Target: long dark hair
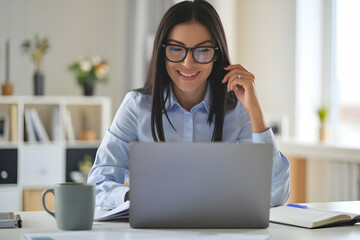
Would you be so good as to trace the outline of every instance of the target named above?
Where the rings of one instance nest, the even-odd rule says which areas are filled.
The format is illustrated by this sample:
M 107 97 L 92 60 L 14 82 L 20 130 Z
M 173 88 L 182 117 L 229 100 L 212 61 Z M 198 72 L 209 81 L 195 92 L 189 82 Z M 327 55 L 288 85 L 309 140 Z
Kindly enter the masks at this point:
M 165 54 L 162 45 L 167 39 L 169 34 L 173 27 L 179 24 L 194 21 L 198 22 L 206 26 L 219 48 L 216 54 L 216 61 L 214 62 L 212 71 L 208 79 L 210 86 L 212 97 L 210 111 L 208 119 L 208 123 L 210 126 L 215 115 L 214 133 L 213 131 L 212 141 L 222 141 L 222 133 L 225 114 L 227 109 L 235 108 L 237 101 L 233 92 L 227 93 L 226 84 L 222 84 L 221 81 L 227 72 L 223 68 L 230 64 L 226 39 L 223 27 L 220 19 L 215 9 L 207 2 L 203 0 L 196 0 L 194 1 L 187 1 L 181 2 L 173 6 L 166 12 L 161 21 L 155 37 L 152 56 L 147 74 L 146 81 L 144 87 L 136 90 L 145 94 L 152 94 L 151 125 L 152 134 L 154 141 L 165 141 L 162 119 L 162 114 L 164 113 L 168 121 L 175 130 L 167 114 L 165 107 L 165 103 L 169 97 L 171 83 L 171 79 L 166 71 L 165 62 Z

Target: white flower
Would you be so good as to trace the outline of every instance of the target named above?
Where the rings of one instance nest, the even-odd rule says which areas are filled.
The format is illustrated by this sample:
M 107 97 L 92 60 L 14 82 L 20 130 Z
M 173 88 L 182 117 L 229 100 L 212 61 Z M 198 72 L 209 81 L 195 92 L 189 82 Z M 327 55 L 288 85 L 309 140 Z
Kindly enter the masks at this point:
M 80 67 L 83 72 L 88 72 L 90 71 L 92 67 L 92 63 L 88 60 L 87 59 L 83 59 L 79 61 L 79 63 Z
M 101 57 L 96 55 L 96 56 L 91 57 L 91 60 L 94 66 L 95 66 L 101 63 L 102 61 Z

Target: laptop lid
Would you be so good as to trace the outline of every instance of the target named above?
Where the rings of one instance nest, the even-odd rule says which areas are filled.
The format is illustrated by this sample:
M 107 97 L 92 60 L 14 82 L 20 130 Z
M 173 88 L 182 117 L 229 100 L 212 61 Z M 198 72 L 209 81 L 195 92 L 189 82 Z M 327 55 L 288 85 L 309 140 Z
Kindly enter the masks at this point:
M 138 228 L 267 228 L 269 221 L 273 146 L 269 144 L 235 143 L 146 143 L 136 142 L 131 144 L 129 152 L 130 168 L 130 226 Z

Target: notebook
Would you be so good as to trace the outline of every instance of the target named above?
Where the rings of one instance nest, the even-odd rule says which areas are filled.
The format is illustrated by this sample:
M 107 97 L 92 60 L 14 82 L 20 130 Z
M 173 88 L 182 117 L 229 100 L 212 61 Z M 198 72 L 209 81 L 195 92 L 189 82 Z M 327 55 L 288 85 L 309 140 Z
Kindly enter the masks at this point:
M 271 208 L 270 213 L 270 220 L 271 222 L 307 228 L 331 227 L 336 226 L 351 225 L 360 222 L 360 215 L 351 213 L 330 211 L 311 208 L 305 207 L 305 208 L 286 206 L 278 206 L 280 207 Z M 301 206 L 306 206 L 304 205 L 298 205 Z
M 135 228 L 267 228 L 269 221 L 273 146 L 269 144 L 237 143 L 137 143 L 130 144 L 129 154 L 130 186 L 130 225 Z
M 0 228 L 12 228 L 17 227 L 21 228 L 22 226 L 22 221 L 19 214 L 15 215 L 14 212 L 0 212 Z

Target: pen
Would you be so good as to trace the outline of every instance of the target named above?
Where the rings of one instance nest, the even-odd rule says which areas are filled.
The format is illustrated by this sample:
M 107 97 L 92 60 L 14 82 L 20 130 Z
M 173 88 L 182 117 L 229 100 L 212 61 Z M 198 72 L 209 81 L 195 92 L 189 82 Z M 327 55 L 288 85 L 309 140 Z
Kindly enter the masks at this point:
M 15 216 L 18 228 L 21 228 L 22 226 L 22 220 L 19 214 L 18 214 Z
M 287 204 L 287 207 L 292 207 L 304 209 L 308 209 L 308 207 L 304 205 L 296 204 Z

